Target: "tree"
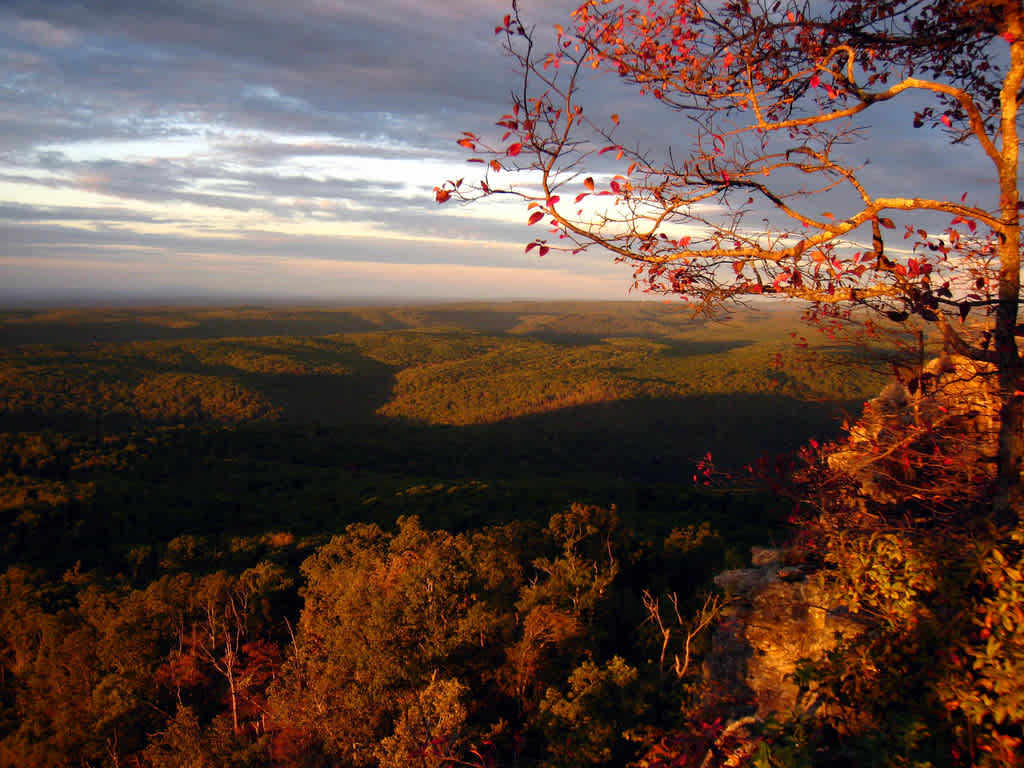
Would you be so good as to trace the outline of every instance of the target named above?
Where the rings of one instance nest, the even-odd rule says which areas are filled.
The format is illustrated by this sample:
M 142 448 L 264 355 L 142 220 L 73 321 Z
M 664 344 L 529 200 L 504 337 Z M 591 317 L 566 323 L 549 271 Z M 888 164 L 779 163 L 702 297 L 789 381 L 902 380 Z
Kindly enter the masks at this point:
M 1003 507 L 1018 499 L 1024 440 L 1024 398 L 1020 392 L 1021 360 L 1015 340 L 1020 292 L 1019 116 L 1024 80 L 1024 8 L 1019 0 L 835 0 L 821 5 L 792 0 L 728 0 L 720 5 L 691 0 L 587 0 L 574 11 L 570 28 L 557 27 L 552 51 L 540 51 L 538 32 L 525 25 L 516 1 L 497 30 L 524 76 L 508 113 L 497 122 L 505 134 L 496 142 L 467 131 L 459 141 L 486 170 L 476 186 L 452 180 L 435 189 L 437 202 L 510 193 L 527 201 L 531 226 L 546 221 L 555 240 L 539 237 L 525 247 L 544 255 L 553 248 L 578 252 L 596 245 L 634 267 L 635 287 L 683 297 L 700 313 L 715 314 L 760 296 L 810 301 L 810 316 L 826 321 L 850 319 L 867 310 L 891 321 L 936 324 L 949 350 L 989 365 L 998 377 L 1001 404 L 997 470 Z M 870 134 L 860 120 L 901 111 L 906 127 L 943 133 L 957 153 L 980 147 L 991 179 L 991 195 L 975 201 L 922 168 L 919 188 L 910 194 L 883 189 L 854 151 Z M 619 141 L 628 117 L 597 118 L 584 111 L 583 92 L 593 70 L 618 77 L 678 116 L 689 146 L 660 152 Z M 889 239 L 902 231 L 914 248 L 899 254 Z M 526 171 L 528 181 L 505 182 L 511 171 Z M 986 319 L 975 329 L 963 322 L 972 314 Z
M 453 679 L 437 679 L 437 671 L 452 667 L 453 659 L 485 652 L 503 621 L 474 593 L 473 552 L 464 536 L 423 530 L 416 518 L 399 518 L 397 532 L 393 535 L 372 524 L 352 524 L 301 566 L 307 581 L 304 606 L 292 652 L 270 697 L 278 720 L 299 728 L 318 741 L 329 756 L 353 765 L 369 764 L 381 757 L 376 750 L 383 749 L 388 764 L 400 759 L 414 735 L 436 727 L 446 736 L 456 736 L 462 720 L 433 719 L 444 703 L 458 700 L 461 683 Z M 390 733 L 391 741 L 379 746 Z
M 235 576 L 222 571 L 204 577 L 196 586 L 199 617 L 192 629 L 191 644 L 195 655 L 213 669 L 227 683 L 233 731 L 236 736 L 241 733 L 239 706 L 251 697 L 250 689 L 260 682 L 266 683 L 270 675 L 267 666 L 273 666 L 275 655 L 269 643 L 261 642 L 255 631 L 263 601 L 291 585 L 281 569 L 266 561 Z

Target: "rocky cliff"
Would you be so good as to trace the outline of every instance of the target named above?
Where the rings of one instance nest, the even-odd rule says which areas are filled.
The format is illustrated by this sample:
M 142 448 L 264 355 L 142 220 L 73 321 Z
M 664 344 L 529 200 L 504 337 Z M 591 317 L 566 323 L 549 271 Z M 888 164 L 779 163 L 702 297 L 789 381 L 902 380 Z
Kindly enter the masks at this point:
M 859 488 L 862 495 L 877 503 L 893 504 L 919 493 L 941 491 L 934 481 L 939 473 L 945 474 L 948 481 L 966 487 L 994 474 L 999 413 L 998 383 L 993 366 L 956 355 L 946 355 L 929 361 L 919 375 L 906 381 L 893 380 L 877 397 L 866 403 L 862 418 L 851 428 L 846 446 L 829 456 L 828 465 L 834 471 L 850 478 Z
M 863 622 L 830 603 L 815 575 L 807 565 L 796 561 L 792 551 L 754 547 L 752 568 L 725 571 L 715 578 L 716 584 L 725 591 L 730 601 L 712 640 L 712 650 L 705 662 L 705 673 L 718 690 L 730 691 L 734 698 L 736 716 L 754 714 L 763 719 L 773 714 L 784 716 L 811 702 L 798 702 L 799 690 L 792 676 L 800 660 L 820 658 L 827 650 L 835 647 L 839 638 L 863 631 Z

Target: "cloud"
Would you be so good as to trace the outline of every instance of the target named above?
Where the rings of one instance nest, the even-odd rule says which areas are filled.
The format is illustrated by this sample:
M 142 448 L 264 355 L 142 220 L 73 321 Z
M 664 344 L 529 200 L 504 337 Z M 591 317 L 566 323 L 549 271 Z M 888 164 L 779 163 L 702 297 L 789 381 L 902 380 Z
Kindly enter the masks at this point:
M 216 238 L 186 242 L 154 235 L 141 238 L 129 232 L 97 233 L 83 228 L 15 227 L 15 240 L 31 246 L 22 256 L 0 257 L 0 269 L 6 277 L 0 285 L 0 303 L 37 303 L 45 294 L 60 300 L 149 300 L 157 296 L 175 298 L 266 298 L 292 296 L 320 300 L 339 300 L 373 296 L 424 300 L 432 298 L 627 298 L 626 270 L 601 258 L 590 263 L 553 254 L 543 260 L 525 256 L 522 251 L 495 243 L 422 243 L 413 248 L 402 240 L 290 238 L 284 242 L 264 232 L 235 247 Z M 90 238 L 102 238 L 108 244 L 101 256 L 90 248 Z
M 180 277 L 183 271 L 224 275 L 237 267 L 239 287 L 306 286 L 301 275 L 284 278 L 274 259 L 289 263 L 287 275 L 320 264 L 368 262 L 378 271 L 415 268 L 420 276 L 454 270 L 534 270 L 543 276 L 560 257 L 539 263 L 523 254 L 523 244 L 544 233 L 525 226 L 522 206 L 502 201 L 469 209 L 432 203 L 433 185 L 478 172 L 454 143 L 462 130 L 485 133 L 505 110 L 518 78 L 492 29 L 508 8 L 507 0 L 178 0 L 174 2 L 127 0 L 8 0 L 0 5 L 0 63 L 6 74 L 0 90 L 0 257 L 5 283 L 40 286 L 44 275 L 59 292 L 93 269 L 74 265 L 115 265 L 126 290 L 199 283 Z M 588 115 L 621 114 L 620 142 L 651 148 L 652 159 L 690 141 L 685 120 L 612 78 L 594 79 L 587 73 Z M 910 189 L 922 167 L 953 167 L 946 148 L 924 133 L 912 135 L 883 114 L 871 133 L 881 141 L 851 147 L 851 152 L 876 155 L 865 173 L 877 190 Z M 628 280 L 628 272 L 597 256 L 565 261 L 564 272 L 589 280 Z M 523 12 L 540 29 L 567 18 L 575 1 L 521 0 Z M 974 152 L 945 179 L 958 189 L 976 187 L 979 166 Z M 31 278 L 25 260 L 48 265 Z M 431 278 L 422 284 L 442 289 L 445 281 Z M 574 286 L 567 276 L 545 285 Z

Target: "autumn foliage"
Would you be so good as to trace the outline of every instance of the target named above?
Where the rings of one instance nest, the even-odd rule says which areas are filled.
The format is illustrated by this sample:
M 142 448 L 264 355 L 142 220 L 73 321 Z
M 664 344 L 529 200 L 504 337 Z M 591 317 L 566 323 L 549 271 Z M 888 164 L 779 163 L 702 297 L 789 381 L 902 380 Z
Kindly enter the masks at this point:
M 527 252 L 602 250 L 631 267 L 634 289 L 680 297 L 699 314 L 714 316 L 768 298 L 803 301 L 807 319 L 838 341 L 894 341 L 899 405 L 876 403 L 866 416 L 882 425 L 850 424 L 847 444 L 809 453 L 801 480 L 805 509 L 803 544 L 822 564 L 838 604 L 870 616 L 871 630 L 805 670 L 800 682 L 818 703 L 785 724 L 768 724 L 751 759 L 756 765 L 863 764 L 930 765 L 1019 764 L 1024 713 L 1020 705 L 1022 646 L 1021 458 L 1024 453 L 1024 373 L 1017 345 L 1020 273 L 1019 125 L 1024 82 L 1024 5 L 1018 0 L 835 0 L 820 4 L 767 0 L 730 0 L 713 6 L 692 0 L 586 0 L 549 36 L 531 26 L 517 5 L 496 29 L 523 76 L 493 137 L 466 132 L 459 142 L 485 170 L 477 184 L 448 182 L 437 189 L 438 201 L 512 195 L 525 201 L 527 225 L 546 229 L 525 246 Z M 952 188 L 940 167 L 914 167 L 912 179 L 879 172 L 866 158 L 873 143 L 891 141 L 884 125 L 897 126 L 899 140 L 944 143 L 943 151 L 974 164 L 980 183 L 970 190 Z M 634 116 L 661 115 L 667 138 L 659 145 L 653 131 L 631 131 L 631 112 L 591 106 L 602 76 L 650 100 Z M 926 367 L 926 346 L 948 354 L 939 370 Z M 684 764 L 682 748 L 663 764 Z M 980 428 L 979 411 L 993 415 Z
M 1018 122 L 1024 70 L 1024 11 L 1017 0 L 983 2 L 840 0 L 822 5 L 734 0 L 713 9 L 694 1 L 588 2 L 579 5 L 545 51 L 540 34 L 514 9 L 497 29 L 524 76 L 494 139 L 467 132 L 459 141 L 486 170 L 476 185 L 448 182 L 437 188 L 437 201 L 512 194 L 525 200 L 529 225 L 546 224 L 547 233 L 526 245 L 544 256 L 552 247 L 574 252 L 597 246 L 631 266 L 636 289 L 679 296 L 701 313 L 716 314 L 758 296 L 808 301 L 818 321 L 861 319 L 867 312 L 889 321 L 938 328 L 948 349 L 994 366 L 1003 401 L 999 462 L 1004 507 L 1020 483 L 1022 407 L 1018 384 L 1021 364 L 1015 341 L 1020 285 Z M 950 153 L 973 149 L 990 189 L 972 193 L 948 188 L 939 169 L 920 168 L 893 190 L 891 178 L 872 172 L 861 146 L 873 137 L 865 121 L 875 118 L 900 124 L 908 135 L 947 139 Z M 663 147 L 628 143 L 629 116 L 594 114 L 585 105 L 593 71 L 627 83 L 662 106 L 673 136 Z

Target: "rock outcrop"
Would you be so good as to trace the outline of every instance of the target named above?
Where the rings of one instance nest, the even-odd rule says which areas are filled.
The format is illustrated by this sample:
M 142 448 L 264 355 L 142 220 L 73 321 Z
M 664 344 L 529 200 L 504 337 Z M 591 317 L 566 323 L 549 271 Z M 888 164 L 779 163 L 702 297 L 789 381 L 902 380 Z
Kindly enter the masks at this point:
M 752 549 L 753 564 L 751 568 L 725 571 L 714 578 L 731 600 L 713 637 L 711 652 L 705 661 L 705 674 L 717 690 L 730 692 L 736 716 L 755 714 L 762 719 L 772 714 L 784 716 L 797 709 L 799 690 L 792 677 L 800 660 L 820 658 L 828 650 L 835 647 L 839 638 L 859 633 L 865 625 L 855 617 L 829 604 L 824 591 L 805 564 L 792 562 L 789 550 L 756 548 Z
M 891 382 L 877 397 L 867 403 L 862 418 L 851 428 L 846 446 L 827 457 L 829 469 L 852 479 L 862 504 L 900 505 L 934 479 L 964 485 L 994 473 L 1000 402 L 993 366 L 958 356 L 943 356 L 929 362 L 915 380 Z M 713 696 L 728 704 L 734 716 L 783 717 L 810 704 L 799 700 L 799 688 L 792 677 L 802 659 L 818 660 L 844 637 L 852 637 L 866 629 L 866 619 L 852 615 L 831 601 L 816 572 L 789 550 L 753 548 L 752 568 L 724 571 L 714 581 L 731 599 L 713 636 L 711 650 L 704 662 L 705 678 L 713 684 Z
M 964 474 L 963 481 L 972 482 L 994 473 L 1000 405 L 993 365 L 954 355 L 936 358 L 925 365 L 920 375 L 906 382 L 893 381 L 875 398 L 867 402 L 861 419 L 851 428 L 846 446 L 827 457 L 830 468 L 851 478 L 858 485 L 862 495 L 881 504 L 898 504 L 907 494 L 907 488 L 925 483 L 921 469 L 904 458 L 918 449 L 922 455 L 955 457 L 956 469 Z

